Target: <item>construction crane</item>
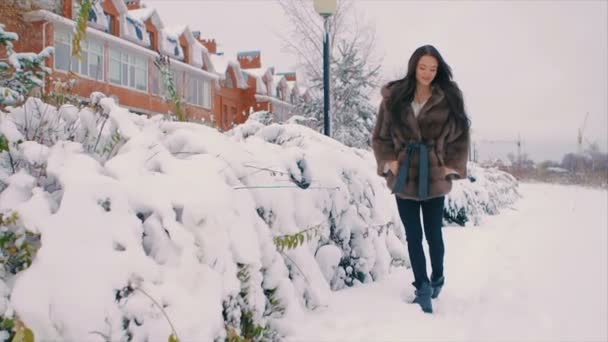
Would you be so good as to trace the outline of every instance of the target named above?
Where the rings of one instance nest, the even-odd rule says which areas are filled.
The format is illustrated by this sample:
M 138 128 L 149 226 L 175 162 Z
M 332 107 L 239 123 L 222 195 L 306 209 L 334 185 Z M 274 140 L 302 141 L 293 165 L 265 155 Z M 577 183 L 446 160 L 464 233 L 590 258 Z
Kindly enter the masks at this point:
M 522 159 L 522 142 L 520 134 L 518 132 L 518 136 L 517 139 L 479 139 L 475 142 L 483 143 L 496 144 L 515 144 L 517 147 L 517 161 L 519 165 L 521 165 Z

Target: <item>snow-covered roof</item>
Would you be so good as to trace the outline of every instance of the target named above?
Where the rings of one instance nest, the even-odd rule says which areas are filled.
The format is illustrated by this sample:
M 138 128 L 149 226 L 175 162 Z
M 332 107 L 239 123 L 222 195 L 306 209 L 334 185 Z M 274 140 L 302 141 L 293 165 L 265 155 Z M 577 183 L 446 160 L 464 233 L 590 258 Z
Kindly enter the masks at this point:
M 144 23 L 150 19 L 152 23 L 157 29 L 161 30 L 164 26 L 158 13 L 154 8 L 142 8 L 128 11 L 128 15 L 139 20 Z
M 143 46 L 149 47 L 151 46 L 150 37 L 148 33 L 146 28 L 145 23 L 138 15 L 139 13 L 134 14 L 130 13 L 133 11 L 128 11 L 126 18 L 126 24 L 123 33 L 124 38 L 125 38 Z
M 211 62 L 213 66 L 214 72 L 220 75 L 221 79 L 225 77 L 225 73 L 228 66 L 228 61 L 227 57 L 223 55 L 211 54 L 209 56 Z
M 123 0 L 110 0 L 108 1 L 112 1 L 113 5 L 115 6 L 119 13 L 120 14 L 125 14 L 128 12 L 128 8 L 126 4 Z M 104 0 L 107 1 L 109 0 Z
M 104 30 L 108 30 L 108 21 L 103 9 L 101 2 L 95 2 L 92 7 L 92 11 L 89 14 L 89 23 Z
M 162 52 L 176 59 L 184 60 L 184 53 L 183 49 L 179 43 L 179 38 L 180 34 L 173 30 L 166 28 L 162 30 L 162 40 L 160 46 L 161 52 Z
M 215 72 L 215 67 L 212 62 L 210 58 L 211 55 L 208 50 L 205 46 L 201 44 L 203 48 L 204 48 L 202 53 L 203 63 L 203 67 L 206 68 L 207 71 L 211 72 Z
M 235 61 L 228 61 L 228 66 L 232 68 L 234 71 L 236 79 L 237 85 L 236 83 L 237 88 L 243 89 L 247 89 L 248 87 L 247 83 L 244 76 L 241 68 L 240 63 L 239 63 Z
M 267 74 L 272 75 L 270 72 L 270 70 L 266 68 L 251 68 L 253 69 L 249 69 L 243 70 L 247 73 L 256 76 L 262 77 Z
M 169 55 L 174 58 L 181 60 L 184 60 L 184 52 L 179 42 L 181 36 L 183 35 L 186 39 L 190 48 L 190 56 L 194 64 L 199 67 L 202 66 L 202 55 L 201 57 L 202 50 L 195 44 L 197 41 L 188 26 L 182 25 L 178 26 L 163 28 L 163 37 L 161 47 L 161 51 Z M 196 65 L 197 61 L 199 65 Z M 199 57 L 194 56 L 195 54 Z
M 273 75 L 273 79 L 272 77 L 273 83 L 275 86 L 278 85 L 278 84 L 283 77 L 280 75 Z
M 290 93 L 292 92 L 295 87 L 296 89 L 297 84 L 296 81 L 286 81 L 287 86 Z
M 247 69 L 243 71 L 244 74 L 249 77 L 253 77 L 256 81 L 256 93 L 261 94 L 267 94 L 267 88 L 265 83 L 263 79 L 263 73 L 260 75 L 259 69 Z M 254 72 L 250 71 L 254 70 Z
M 207 52 L 207 50 L 200 42 L 196 41 L 191 46 L 191 64 L 197 67 L 203 67 L 203 53 Z
M 106 41 L 136 52 L 144 56 L 155 58 L 158 56 L 157 52 L 134 43 L 129 40 L 122 39 L 113 35 L 107 33 L 93 28 L 86 28 L 87 35 Z M 63 27 L 74 27 L 75 25 L 74 21 L 46 10 L 37 10 L 24 13 L 24 19 L 26 22 L 47 21 L 59 24 Z M 218 75 L 179 61 L 174 62 L 180 67 L 195 73 L 208 79 L 219 79 Z

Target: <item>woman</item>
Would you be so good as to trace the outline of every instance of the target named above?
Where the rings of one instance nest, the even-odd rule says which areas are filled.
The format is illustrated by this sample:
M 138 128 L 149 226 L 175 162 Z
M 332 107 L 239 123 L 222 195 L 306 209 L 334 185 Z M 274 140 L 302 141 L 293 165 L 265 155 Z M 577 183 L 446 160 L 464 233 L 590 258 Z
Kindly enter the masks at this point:
M 466 178 L 469 143 L 469 130 L 470 122 L 465 112 L 462 93 L 452 78 L 451 69 L 434 46 L 426 45 L 417 49 L 409 59 L 407 75 L 402 79 L 388 83 L 382 90 L 383 98 L 372 135 L 372 146 L 376 158 L 379 175 L 385 178 L 389 187 L 396 197 L 399 214 L 405 228 L 408 250 L 414 276 L 415 297 L 413 302 L 419 304 L 424 312 L 432 313 L 431 299 L 438 296 L 445 281 L 443 268 L 444 246 L 442 235 L 444 196 L 451 191 L 453 180 Z M 422 244 L 422 226 L 420 220 L 420 209 L 422 209 L 425 236 L 428 243 L 432 269 L 431 278 L 427 276 L 426 260 Z

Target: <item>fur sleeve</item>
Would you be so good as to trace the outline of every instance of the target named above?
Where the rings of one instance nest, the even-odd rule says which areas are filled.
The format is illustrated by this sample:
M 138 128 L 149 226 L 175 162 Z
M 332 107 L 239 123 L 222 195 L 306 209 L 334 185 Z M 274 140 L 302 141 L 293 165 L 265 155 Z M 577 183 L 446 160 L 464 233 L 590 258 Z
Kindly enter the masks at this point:
M 375 125 L 372 134 L 372 147 L 377 163 L 377 171 L 379 175 L 384 176 L 385 174 L 385 165 L 388 161 L 397 160 L 397 158 L 390 130 L 390 118 L 385 108 L 385 99 L 383 99 L 380 105 Z
M 457 178 L 461 179 L 467 177 L 467 164 L 469 152 L 470 136 L 470 130 L 460 127 L 453 121 L 451 121 L 449 131 L 446 137 L 445 142 L 444 162 L 446 167 L 455 171 L 458 173 Z

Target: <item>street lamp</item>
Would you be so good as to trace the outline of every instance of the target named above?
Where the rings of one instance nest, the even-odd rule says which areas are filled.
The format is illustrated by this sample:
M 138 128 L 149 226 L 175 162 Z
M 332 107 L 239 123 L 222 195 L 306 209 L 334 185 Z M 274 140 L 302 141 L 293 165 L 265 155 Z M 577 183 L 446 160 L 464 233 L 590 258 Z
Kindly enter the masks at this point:
M 327 136 L 331 136 L 331 121 L 329 115 L 330 98 L 329 81 L 329 75 L 330 71 L 329 66 L 329 17 L 333 15 L 336 11 L 337 5 L 337 0 L 314 0 L 314 9 L 324 18 L 324 29 L 323 52 L 323 65 L 324 73 L 323 71 L 324 81 L 324 134 Z

